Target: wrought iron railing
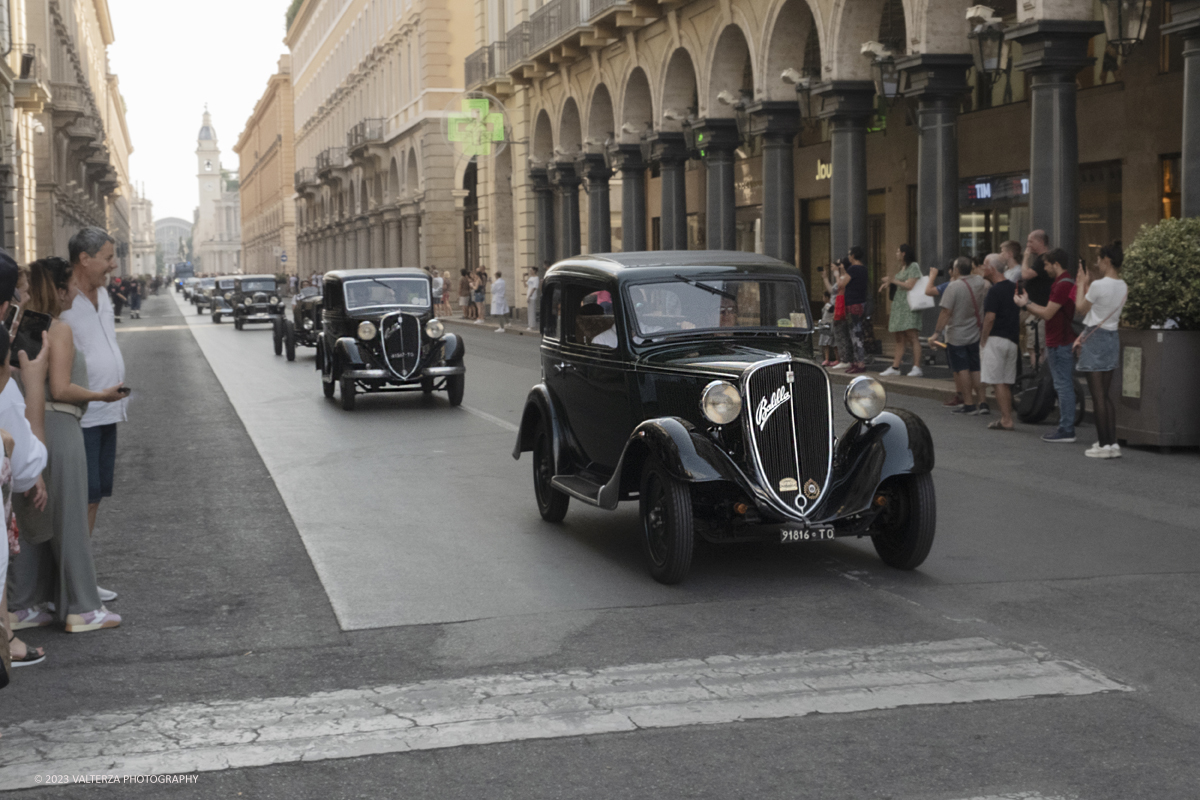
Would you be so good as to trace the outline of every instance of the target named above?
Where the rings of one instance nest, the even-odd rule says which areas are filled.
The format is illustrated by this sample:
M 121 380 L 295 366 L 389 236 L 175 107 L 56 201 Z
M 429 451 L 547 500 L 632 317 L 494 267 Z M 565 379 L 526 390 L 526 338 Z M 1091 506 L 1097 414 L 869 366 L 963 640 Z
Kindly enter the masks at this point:
M 485 82 L 491 73 L 489 61 L 492 53 L 490 49 L 485 47 L 475 51 L 466 58 L 464 64 L 464 84 L 468 89 L 476 87 Z
M 505 65 L 506 69 L 524 60 L 529 54 L 530 30 L 531 24 L 527 21 L 519 24 L 509 31 L 506 36 L 505 45 L 506 58 Z
M 345 159 L 346 148 L 342 147 L 333 147 L 326 149 L 317 155 L 316 162 L 316 169 L 320 171 L 343 166 Z
M 536 52 L 578 27 L 588 18 L 589 11 L 588 7 L 590 0 L 551 0 L 532 14 L 530 20 L 530 52 Z
M 307 185 L 313 185 L 317 183 L 317 178 L 316 169 L 311 167 L 298 169 L 295 173 L 294 180 L 294 189 L 299 190 Z
M 382 141 L 384 137 L 385 121 L 381 119 L 364 119 L 355 125 L 347 134 L 347 148 L 352 149 L 365 144 Z
M 589 0 L 588 20 L 594 19 L 605 11 L 613 7 L 626 4 L 626 0 Z

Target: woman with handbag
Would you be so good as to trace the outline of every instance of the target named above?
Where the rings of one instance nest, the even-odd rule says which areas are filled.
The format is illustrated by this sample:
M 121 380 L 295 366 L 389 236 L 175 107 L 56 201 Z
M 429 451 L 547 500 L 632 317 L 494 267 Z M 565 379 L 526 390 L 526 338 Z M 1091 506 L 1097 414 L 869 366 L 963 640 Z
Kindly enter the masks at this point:
M 837 358 L 827 365 L 827 369 L 843 369 L 851 366 L 853 357 L 853 348 L 850 340 L 848 322 L 846 317 L 845 296 L 839 284 L 843 271 L 842 263 L 832 262 L 823 275 L 826 288 L 832 295 L 834 308 L 832 327 L 833 340 Z
M 42 511 L 20 500 L 14 504 L 22 540 L 20 553 L 13 559 L 10 572 L 10 605 L 18 610 L 12 612 L 14 630 L 50 625 L 55 618 L 48 608 L 51 602 L 69 634 L 117 627 L 123 620 L 102 605 L 97 586 L 87 515 L 88 491 L 87 463 L 80 421 L 89 402 L 113 402 L 126 398 L 119 384 L 97 393 L 86 388 L 88 384 L 86 362 L 82 353 L 75 349 L 71 327 L 58 318 L 75 296 L 74 271 L 64 259 L 51 257 L 30 264 L 30 293 L 24 308 L 49 315 L 53 319 L 48 335 L 50 350 L 44 423 L 48 462 L 44 475 L 49 499 Z
M 1121 458 L 1120 447 L 1116 440 L 1115 406 L 1110 395 L 1111 382 L 1119 358 L 1119 341 L 1118 324 L 1128 291 L 1127 284 L 1119 277 L 1124 255 L 1118 243 L 1101 247 L 1097 265 L 1103 277 L 1091 282 L 1087 269 L 1081 267 L 1076 275 L 1077 311 L 1085 314 L 1085 331 L 1073 342 L 1077 360 L 1076 370 L 1086 374 L 1091 395 L 1099 439 L 1085 453 L 1089 458 Z
M 909 306 L 909 294 L 922 276 L 921 268 L 915 259 L 913 248 L 907 244 L 900 244 L 896 254 L 900 268 L 895 276 L 885 278 L 880 288 L 880 292 L 891 286 L 892 302 L 888 326 L 895 339 L 895 351 L 892 365 L 882 372 L 880 376 L 893 376 L 902 374 L 900 369 L 906 346 L 912 352 L 913 366 L 907 377 L 922 377 L 919 333 L 921 314 Z

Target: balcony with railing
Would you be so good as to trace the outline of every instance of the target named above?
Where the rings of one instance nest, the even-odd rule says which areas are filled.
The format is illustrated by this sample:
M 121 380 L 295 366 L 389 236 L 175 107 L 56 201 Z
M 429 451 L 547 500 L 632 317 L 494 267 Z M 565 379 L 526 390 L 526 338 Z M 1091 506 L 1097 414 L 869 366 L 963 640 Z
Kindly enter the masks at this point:
M 544 77 L 556 68 L 556 64 L 572 62 L 584 57 L 589 50 L 602 48 L 619 40 L 624 30 L 641 28 L 659 18 L 663 12 L 661 0 L 658 4 L 625 0 L 550 0 L 532 14 L 528 21 L 508 32 L 505 70 L 517 80 Z
M 347 150 L 351 152 L 361 147 L 374 143 L 382 142 L 385 137 L 385 119 L 364 119 L 352 127 L 347 134 Z
M 25 44 L 19 54 L 19 70 L 13 86 L 13 96 L 16 107 L 37 112 L 41 112 L 51 96 L 50 73 L 43 55 L 34 44 Z
M 490 88 L 499 83 L 508 83 L 507 69 L 509 54 L 506 41 L 498 41 L 476 51 L 466 58 L 464 66 L 465 86 L 469 89 Z
M 345 162 L 346 148 L 342 147 L 333 147 L 326 149 L 317 155 L 316 162 L 316 169 L 318 173 L 325 172 L 329 170 L 343 167 Z
M 56 119 L 61 124 L 65 124 L 74 119 L 89 112 L 90 108 L 87 95 L 82 86 L 74 83 L 53 82 L 51 86 L 52 97 L 50 103 L 53 109 Z
M 306 187 L 318 184 L 317 170 L 312 167 L 307 167 L 296 170 L 294 177 L 294 187 L 297 192 L 302 191 Z
M 505 62 L 506 70 L 523 61 L 529 56 L 530 30 L 530 23 L 526 21 L 518 24 L 506 34 L 505 47 L 506 55 Z

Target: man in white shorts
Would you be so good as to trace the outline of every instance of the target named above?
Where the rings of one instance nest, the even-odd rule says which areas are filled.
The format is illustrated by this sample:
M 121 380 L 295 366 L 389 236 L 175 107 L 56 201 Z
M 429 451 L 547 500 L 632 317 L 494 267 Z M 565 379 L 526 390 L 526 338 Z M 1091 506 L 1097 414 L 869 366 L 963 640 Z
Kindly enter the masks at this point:
M 1016 380 L 1019 352 L 1020 312 L 1014 301 L 1017 285 L 1005 277 L 1005 259 L 997 254 L 990 254 L 984 258 L 983 276 L 991 285 L 984 302 L 984 320 L 981 335 L 981 383 L 992 385 L 1000 411 L 1000 419 L 989 424 L 989 429 L 1010 431 L 1014 429 L 1012 387 Z

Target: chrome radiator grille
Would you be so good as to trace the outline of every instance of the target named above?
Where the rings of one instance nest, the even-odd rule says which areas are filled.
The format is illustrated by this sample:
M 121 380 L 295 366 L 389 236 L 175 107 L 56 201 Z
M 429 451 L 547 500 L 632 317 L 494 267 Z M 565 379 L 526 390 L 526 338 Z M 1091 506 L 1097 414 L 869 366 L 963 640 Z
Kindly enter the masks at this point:
M 829 474 L 832 440 L 829 380 L 821 367 L 804 362 L 785 360 L 773 360 L 751 368 L 743 379 L 747 423 L 754 462 L 764 486 L 788 509 L 802 513 L 824 493 Z
M 381 338 L 384 356 L 393 372 L 403 379 L 409 378 L 419 366 L 421 341 L 419 320 L 413 315 L 398 313 L 384 317 L 381 324 Z

